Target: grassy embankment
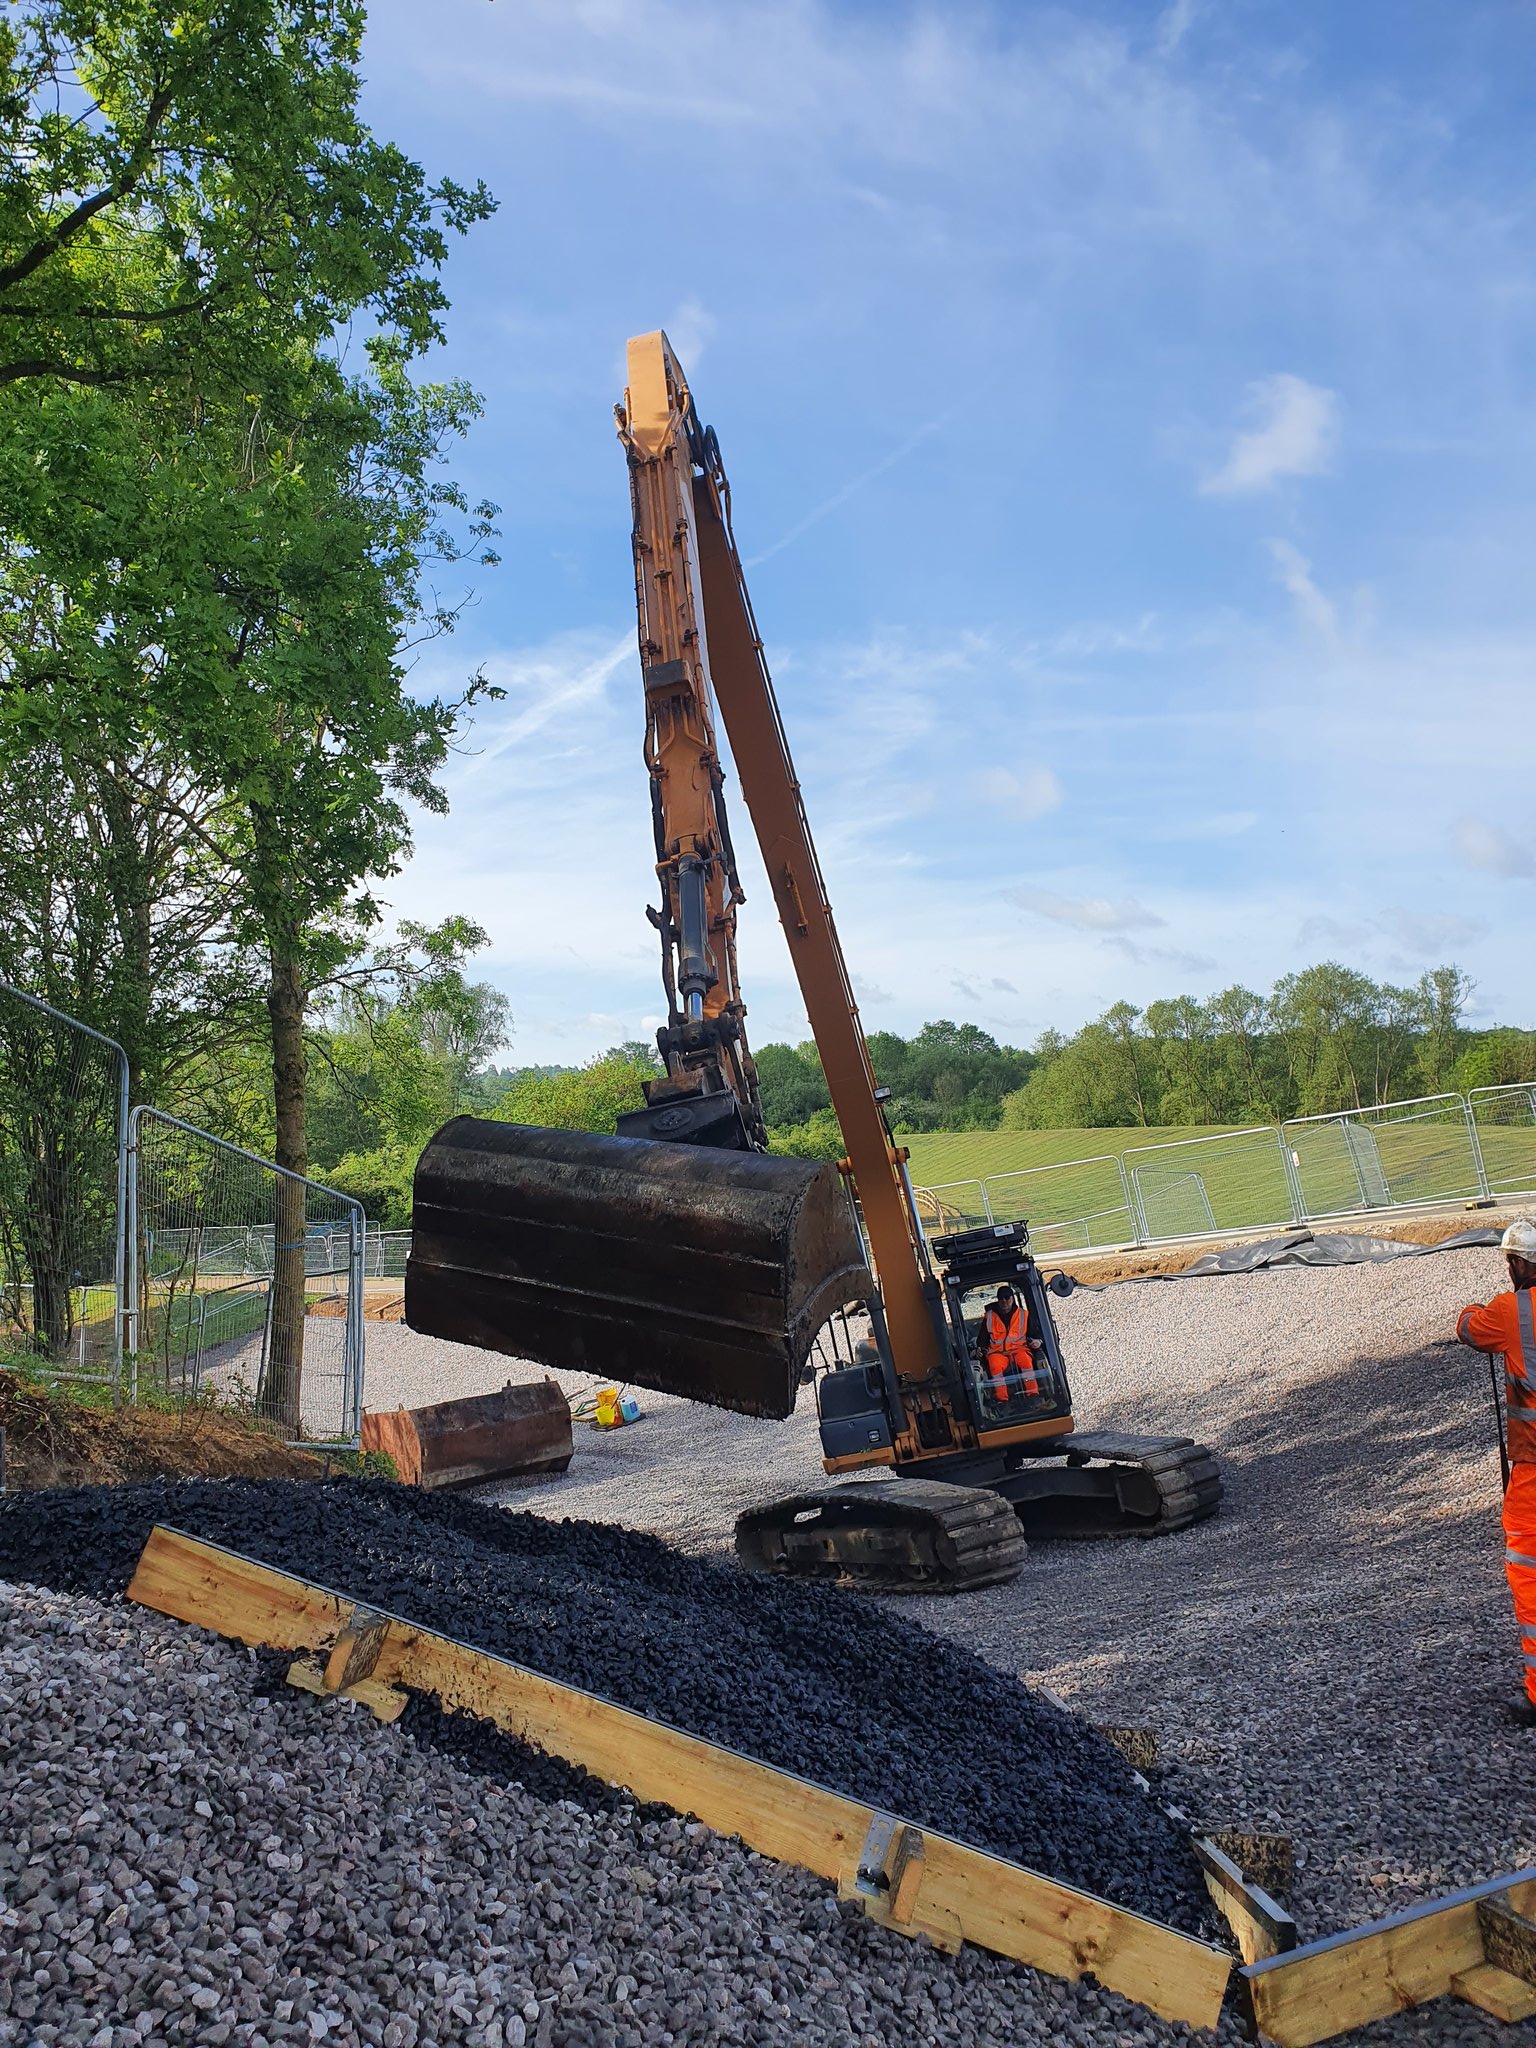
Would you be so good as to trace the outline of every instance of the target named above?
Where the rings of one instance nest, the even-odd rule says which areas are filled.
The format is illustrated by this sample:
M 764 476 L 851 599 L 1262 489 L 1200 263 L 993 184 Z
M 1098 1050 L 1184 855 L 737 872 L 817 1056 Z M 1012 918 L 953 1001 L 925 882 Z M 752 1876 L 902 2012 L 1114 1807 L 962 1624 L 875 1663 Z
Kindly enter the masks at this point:
M 995 1216 L 1029 1216 L 1044 1250 L 1123 1241 L 1135 1235 L 1117 1160 L 1135 1175 L 1151 1236 L 1169 1236 L 1212 1228 L 1241 1229 L 1288 1221 L 1293 1213 L 1285 1159 L 1276 1137 L 1217 1128 L 1123 1128 L 1043 1131 L 983 1131 L 910 1137 L 912 1175 L 919 1188 L 938 1189 L 947 1221 L 958 1225 L 984 1217 L 979 1184 L 983 1177 Z M 1377 1205 L 1383 1192 L 1396 1202 L 1474 1199 L 1479 1189 L 1464 1122 L 1454 1119 L 1380 1126 L 1353 1152 L 1338 1124 L 1309 1125 L 1291 1133 L 1308 1214 L 1323 1215 Z M 1536 1188 L 1536 1128 L 1481 1127 L 1478 1134 L 1490 1183 L 1496 1193 Z M 1209 1140 L 1165 1153 L 1141 1149 L 1192 1139 Z

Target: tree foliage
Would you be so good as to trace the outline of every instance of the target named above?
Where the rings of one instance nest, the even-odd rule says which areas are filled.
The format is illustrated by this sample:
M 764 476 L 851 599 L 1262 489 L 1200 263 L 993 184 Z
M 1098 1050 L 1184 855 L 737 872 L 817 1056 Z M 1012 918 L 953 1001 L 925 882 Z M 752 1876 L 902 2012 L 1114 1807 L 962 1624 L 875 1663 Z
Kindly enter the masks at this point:
M 1068 1038 L 1049 1033 L 1038 1043 L 1036 1072 L 1003 1105 L 1002 1122 L 1015 1128 L 1264 1123 L 1283 1117 L 1353 1108 L 1459 1087 L 1475 1041 L 1462 1022 L 1473 988 L 1461 969 L 1446 966 L 1425 974 L 1413 988 L 1379 983 L 1337 962 L 1324 962 L 1281 978 L 1267 997 L 1237 985 L 1204 1000 L 1187 995 L 1151 1003 L 1142 1011 L 1122 1002 Z
M 527 1074 L 515 1081 L 496 1107 L 495 1116 L 509 1122 L 562 1129 L 614 1133 L 619 1114 L 644 1106 L 643 1083 L 662 1071 L 654 1051 L 636 1042 L 613 1048 L 579 1068 Z
M 47 379 L 106 389 L 135 379 L 207 389 L 211 379 L 240 388 L 252 358 L 324 341 L 359 309 L 370 309 L 382 345 L 415 354 L 440 337 L 445 299 L 438 276 L 447 236 L 491 210 L 485 189 L 428 182 L 418 164 L 370 133 L 357 114 L 362 0 L 112 0 L 30 0 L 0 24 L 10 145 L 0 172 L 0 385 Z

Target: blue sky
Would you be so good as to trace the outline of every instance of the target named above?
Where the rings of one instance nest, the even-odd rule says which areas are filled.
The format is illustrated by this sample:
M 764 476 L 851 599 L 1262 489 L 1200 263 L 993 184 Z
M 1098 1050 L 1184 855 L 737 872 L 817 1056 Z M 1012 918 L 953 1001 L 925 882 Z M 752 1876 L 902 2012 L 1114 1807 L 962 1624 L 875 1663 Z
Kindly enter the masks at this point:
M 419 683 L 452 688 L 478 665 L 506 688 L 449 771 L 450 816 L 420 821 L 415 861 L 383 891 L 399 915 L 471 914 L 492 934 L 481 969 L 510 995 L 516 1061 L 578 1060 L 659 1020 L 652 870 L 622 457 L 611 428 L 628 334 L 666 326 L 722 443 L 753 592 L 867 1027 L 909 1031 L 934 1015 L 974 1019 L 1015 1044 L 1084 1021 L 1114 1001 L 1254 985 L 1328 955 L 1399 982 L 1452 958 L 1477 979 L 1479 1021 L 1536 1022 L 1536 833 L 1529 730 L 1536 711 L 1536 291 L 1529 130 L 1536 10 L 1527 0 L 1175 0 L 1173 5 L 863 5 L 777 0 L 371 0 L 366 111 L 434 174 L 487 179 L 502 209 L 452 256 L 450 343 L 431 367 L 473 380 L 487 415 L 454 467 L 470 491 L 502 504 L 503 553 L 453 640 L 426 652 Z M 746 860 L 741 964 L 756 1042 L 806 1032 L 762 871 Z

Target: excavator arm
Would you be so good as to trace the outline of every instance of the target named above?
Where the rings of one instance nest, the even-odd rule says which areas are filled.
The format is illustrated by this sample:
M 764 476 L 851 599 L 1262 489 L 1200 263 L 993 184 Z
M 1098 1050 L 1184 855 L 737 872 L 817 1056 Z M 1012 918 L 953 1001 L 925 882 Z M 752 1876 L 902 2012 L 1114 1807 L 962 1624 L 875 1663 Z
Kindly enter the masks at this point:
M 678 1030 L 676 993 L 703 1008 L 694 1027 L 701 1040 L 721 1031 L 746 1055 L 735 971 L 735 908 L 743 899 L 731 854 L 710 698 L 718 702 L 847 1151 L 894 1355 L 905 1377 L 926 1380 L 941 1357 L 925 1250 L 902 1150 L 893 1144 L 884 1124 L 860 1019 L 731 527 L 729 489 L 714 431 L 702 428 L 682 371 L 663 332 L 630 340 L 626 398 L 618 419 L 630 467 L 641 658 L 647 705 L 647 744 L 664 904 L 660 922 L 666 983 L 675 1018 L 659 1037 L 669 1064 L 689 1057 L 688 1020 Z M 736 1083 L 744 1120 L 762 1115 L 748 1058 L 745 1081 Z M 649 1092 L 653 1104 L 671 1090 L 665 1082 Z
M 646 1085 L 647 1107 L 619 1120 L 620 1135 L 767 1150 L 755 1068 L 746 1039 L 736 957 L 736 908 L 744 900 L 732 848 L 710 688 L 693 509 L 693 465 L 705 461 L 705 437 L 663 335 L 632 341 L 629 403 L 617 412 L 629 462 L 640 655 L 646 712 L 645 758 L 649 774 L 660 906 L 649 913 L 660 935 L 669 1017 L 657 1036 L 666 1076 Z

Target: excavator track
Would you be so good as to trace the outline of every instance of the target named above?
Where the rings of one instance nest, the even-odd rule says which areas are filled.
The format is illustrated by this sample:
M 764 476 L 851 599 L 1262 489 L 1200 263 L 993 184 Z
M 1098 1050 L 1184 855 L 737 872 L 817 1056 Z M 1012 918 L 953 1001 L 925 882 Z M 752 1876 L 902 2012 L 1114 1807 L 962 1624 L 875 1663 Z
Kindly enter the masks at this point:
M 1076 1433 L 1060 1442 L 1066 1462 L 1031 1461 L 998 1483 L 998 1490 L 1012 1503 L 1028 1535 L 1035 1540 L 1128 1534 L 1151 1538 L 1177 1532 L 1216 1514 L 1224 1491 L 1219 1469 L 1210 1449 L 1186 1437 L 1141 1437 L 1112 1431 Z
M 739 1561 L 749 1570 L 848 1582 L 871 1591 L 964 1592 L 1016 1579 L 1027 1555 L 1027 1539 L 1013 1506 L 995 1492 L 917 1479 L 892 1479 L 831 1486 L 768 1503 L 742 1514 L 736 1522 L 735 1545 Z

